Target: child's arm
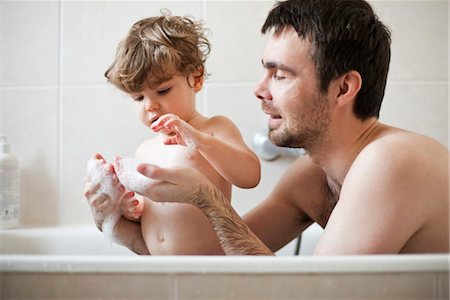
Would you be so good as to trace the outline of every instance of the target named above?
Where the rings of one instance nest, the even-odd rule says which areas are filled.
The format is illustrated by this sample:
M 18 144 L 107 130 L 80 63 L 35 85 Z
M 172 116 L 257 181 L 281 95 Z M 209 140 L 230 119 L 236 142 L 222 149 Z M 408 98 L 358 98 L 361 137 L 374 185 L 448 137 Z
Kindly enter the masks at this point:
M 207 132 L 200 131 L 194 128 L 186 122 L 171 114 L 167 114 L 159 118 L 151 127 L 154 131 L 167 130 L 174 132 L 175 134 L 166 140 L 165 144 L 178 144 L 196 148 L 209 163 L 228 181 L 234 185 L 243 188 L 250 188 L 254 187 L 259 183 L 260 177 L 260 163 L 257 157 L 244 142 L 238 128 L 227 118 L 223 116 L 216 116 L 208 120 L 205 127 Z

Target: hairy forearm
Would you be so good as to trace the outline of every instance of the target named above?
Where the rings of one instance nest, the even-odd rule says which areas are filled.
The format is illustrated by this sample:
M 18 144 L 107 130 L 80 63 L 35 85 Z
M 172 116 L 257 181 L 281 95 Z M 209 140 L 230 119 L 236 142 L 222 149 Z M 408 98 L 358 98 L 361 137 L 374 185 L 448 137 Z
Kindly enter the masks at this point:
M 212 185 L 205 185 L 200 189 L 197 206 L 208 218 L 213 228 L 216 233 L 222 248 L 226 255 L 274 255 L 249 228 L 232 207 L 228 199 L 217 189 Z
M 115 242 L 130 249 L 132 251 L 140 255 L 149 255 L 150 253 L 144 241 L 141 230 L 141 224 L 139 223 L 128 220 L 122 217 L 118 221 L 114 229 L 114 236 Z

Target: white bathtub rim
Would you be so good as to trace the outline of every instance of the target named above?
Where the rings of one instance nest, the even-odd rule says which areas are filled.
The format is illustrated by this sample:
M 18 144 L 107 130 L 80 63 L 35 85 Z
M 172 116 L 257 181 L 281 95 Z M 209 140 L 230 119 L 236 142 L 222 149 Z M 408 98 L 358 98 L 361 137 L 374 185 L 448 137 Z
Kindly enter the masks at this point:
M 88 255 L 79 256 L 65 255 L 1 255 L 1 272 L 32 272 L 55 273 L 61 272 L 78 273 L 140 273 L 171 274 L 192 273 L 203 274 L 207 273 L 214 274 L 257 274 L 302 273 L 307 274 L 330 273 L 370 273 L 449 272 L 449 261 L 450 255 L 442 254 L 423 255 L 375 255 L 341 256 L 301 257 L 273 257 L 251 256 L 110 256 Z

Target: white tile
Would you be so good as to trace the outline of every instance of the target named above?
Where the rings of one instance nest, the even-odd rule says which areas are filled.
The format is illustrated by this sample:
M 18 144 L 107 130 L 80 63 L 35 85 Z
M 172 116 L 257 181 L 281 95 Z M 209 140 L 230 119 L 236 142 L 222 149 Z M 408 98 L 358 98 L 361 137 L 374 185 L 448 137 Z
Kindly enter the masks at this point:
M 448 1 L 373 1 L 373 5 L 382 22 L 386 24 L 392 31 L 392 51 L 389 80 L 448 80 L 448 31 L 447 27 L 448 21 Z
M 206 24 L 212 33 L 211 41 L 212 45 L 212 51 L 210 57 L 207 62 L 207 67 L 212 74 L 209 82 L 246 82 L 259 80 L 262 75 L 261 59 L 265 44 L 265 40 L 262 36 L 260 30 L 264 22 L 268 12 L 273 5 L 275 1 L 206 1 Z
M 242 274 L 227 274 L 189 275 L 179 275 L 175 278 L 177 286 L 178 299 L 393 299 L 434 299 L 436 283 L 434 273 L 388 274 L 322 274 L 314 276 L 307 274 L 266 274 L 262 275 Z
M 132 25 L 138 20 L 152 16 L 159 15 L 161 9 L 167 8 L 174 14 L 191 15 L 199 19 L 201 18 L 201 1 L 188 2 L 138 1 L 134 2 L 122 1 L 62 1 L 63 9 L 63 80 L 64 84 L 105 83 L 104 73 L 113 60 L 118 44 Z
M 58 78 L 58 60 L 59 50 L 58 43 L 59 39 L 58 20 L 59 7 L 56 1 L 37 2 L 33 1 L 19 1 L 15 2 L 3 1 L 1 3 L 2 9 L 0 19 L 0 34 L 2 41 L 2 49 L 0 58 L 1 62 L 1 85 L 7 86 L 48 84 L 57 84 Z
M 2 299 L 81 299 L 85 300 L 104 299 L 172 299 L 171 294 L 171 276 L 166 274 L 97 274 L 93 273 L 89 274 L 66 274 L 66 276 L 56 273 L 38 274 L 37 273 L 9 273 L 2 276 L 4 287 L 2 294 Z
M 246 143 L 250 144 L 253 135 L 258 131 L 267 127 L 267 116 L 261 111 L 261 102 L 253 93 L 255 84 L 239 85 L 230 84 L 216 85 L 211 84 L 206 86 L 206 96 L 205 100 L 206 104 L 206 114 L 209 116 L 218 115 L 222 115 L 226 116 L 232 120 L 240 130 L 243 137 Z
M 25 225 L 53 225 L 57 223 L 59 217 L 58 184 L 58 126 L 57 89 L 13 89 L 3 91 L 4 121 L 4 130 L 8 137 L 12 148 L 12 152 L 19 157 L 21 173 L 20 204 L 20 213 L 21 223 Z
M 449 289 L 449 274 L 448 272 L 446 273 L 438 273 L 438 293 L 437 291 L 438 296 L 437 299 L 441 300 L 448 299 L 450 298 L 449 295 L 450 290 Z
M 114 155 L 133 156 L 138 145 L 153 134 L 137 118 L 132 100 L 122 92 L 112 87 L 106 88 L 67 88 L 63 90 L 63 101 L 62 108 L 63 112 L 62 133 L 62 158 L 61 175 L 63 179 L 62 185 L 61 222 L 65 224 L 70 223 L 87 223 L 92 222 L 89 208 L 83 196 L 83 191 L 86 161 L 98 152 L 102 154 L 110 162 Z
M 393 83 L 388 84 L 380 115 L 380 120 L 391 125 L 399 127 L 432 137 L 447 146 L 448 144 L 448 86 L 445 84 L 430 84 L 422 83 L 409 84 Z

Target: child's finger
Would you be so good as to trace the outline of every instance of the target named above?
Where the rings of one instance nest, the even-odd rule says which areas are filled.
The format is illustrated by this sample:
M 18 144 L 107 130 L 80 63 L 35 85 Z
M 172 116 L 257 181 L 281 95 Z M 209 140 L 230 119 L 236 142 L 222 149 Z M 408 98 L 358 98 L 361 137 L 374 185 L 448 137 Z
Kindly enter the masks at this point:
M 128 202 L 127 205 L 127 210 L 130 212 L 132 212 L 136 210 L 139 205 L 139 201 L 137 199 L 133 199 L 133 200 Z
M 142 213 L 143 212 L 135 211 L 131 213 L 131 216 L 136 219 L 139 219 L 141 217 Z
M 179 144 L 178 141 L 177 136 L 174 136 L 166 138 L 163 142 L 165 145 L 174 145 Z
M 138 201 L 134 198 L 135 194 L 135 193 L 131 191 L 127 191 L 129 192 L 124 193 L 121 199 L 123 204 L 127 210 L 130 208 L 135 206 L 134 200 Z
M 105 162 L 106 164 L 106 161 L 102 155 L 98 153 L 97 152 L 94 156 L 95 159 L 102 160 L 104 164 Z
M 84 191 L 84 195 L 87 199 L 88 198 L 95 194 L 100 188 L 100 184 L 98 183 L 96 184 L 92 183 L 88 182 L 90 183 L 86 183 Z

